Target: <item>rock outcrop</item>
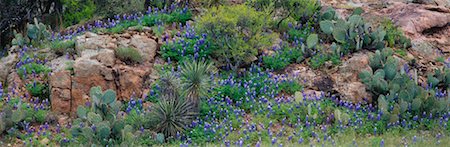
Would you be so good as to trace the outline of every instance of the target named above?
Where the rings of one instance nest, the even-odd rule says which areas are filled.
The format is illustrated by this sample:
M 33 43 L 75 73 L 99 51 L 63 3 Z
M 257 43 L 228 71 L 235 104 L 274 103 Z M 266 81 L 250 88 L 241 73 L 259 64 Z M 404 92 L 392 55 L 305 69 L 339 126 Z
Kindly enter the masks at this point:
M 368 53 L 362 53 L 358 53 L 354 54 L 351 58 L 346 61 L 340 66 L 338 67 L 338 71 L 331 76 L 334 82 L 334 90 L 340 93 L 342 99 L 349 101 L 356 102 L 360 102 L 364 100 L 371 100 L 371 95 L 366 90 L 366 86 L 359 81 L 358 74 L 364 70 L 371 70 L 368 65 L 369 59 Z
M 393 5 L 388 8 L 382 10 L 381 12 L 385 15 L 391 18 L 395 24 L 403 30 L 407 36 L 411 38 L 416 45 L 412 44 L 416 54 L 420 56 L 425 57 L 425 59 L 435 59 L 436 53 L 445 52 L 450 52 L 450 9 L 445 7 L 440 6 L 426 5 L 417 4 L 393 3 Z M 425 44 L 432 43 L 428 46 L 423 47 L 417 44 Z M 427 50 L 422 52 L 421 50 Z
M 8 76 L 12 71 L 12 70 L 18 61 L 18 59 L 17 54 L 11 54 L 3 58 L 1 58 L 0 63 L 0 83 L 6 82 Z
M 144 87 L 149 75 L 152 73 L 154 59 L 159 45 L 152 36 L 145 33 L 132 32 L 128 32 L 123 34 L 107 35 L 100 35 L 92 33 L 88 33 L 77 37 L 76 44 L 76 50 L 78 54 L 73 61 L 72 70 L 74 71 L 60 70 L 68 67 L 62 67 L 60 63 L 53 63 L 51 67 L 55 71 L 51 75 L 50 79 L 52 108 L 54 111 L 66 113 L 75 112 L 79 105 L 83 105 L 90 100 L 89 93 L 91 87 L 101 86 L 103 90 L 109 89 L 116 90 L 119 100 L 126 100 L 132 97 L 141 97 L 143 94 Z M 134 65 L 128 65 L 116 58 L 115 51 L 119 47 L 131 47 L 137 49 L 144 58 L 144 62 Z M 63 63 L 63 59 L 59 59 Z

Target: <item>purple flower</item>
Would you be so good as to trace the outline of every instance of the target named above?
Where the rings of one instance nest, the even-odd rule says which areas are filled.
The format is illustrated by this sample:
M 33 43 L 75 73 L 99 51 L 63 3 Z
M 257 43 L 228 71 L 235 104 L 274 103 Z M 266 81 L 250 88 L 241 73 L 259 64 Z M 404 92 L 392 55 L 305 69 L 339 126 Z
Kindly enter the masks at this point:
M 3 87 L 1 81 L 0 84 L 0 100 L 3 96 Z
M 278 140 L 274 137 L 271 142 L 273 146 L 277 141 Z
M 304 138 L 300 138 L 298 141 L 299 144 L 302 144 L 304 140 L 302 139 Z

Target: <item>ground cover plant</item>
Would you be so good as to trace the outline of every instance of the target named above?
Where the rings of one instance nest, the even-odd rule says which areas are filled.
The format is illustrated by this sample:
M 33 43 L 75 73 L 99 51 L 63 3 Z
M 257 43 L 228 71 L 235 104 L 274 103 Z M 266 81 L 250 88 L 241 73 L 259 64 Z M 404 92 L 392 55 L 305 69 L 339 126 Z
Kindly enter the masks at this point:
M 371 25 L 365 17 L 363 8 L 349 8 L 346 17 L 338 16 L 338 12 L 332 7 L 326 7 L 317 0 L 250 0 L 241 4 L 221 0 L 193 1 L 151 1 L 145 2 L 152 6 L 145 10 L 129 8 L 122 4 L 112 11 L 98 6 L 114 7 L 115 0 L 110 4 L 88 1 L 61 1 L 68 7 L 64 17 L 67 26 L 93 18 L 94 12 L 113 17 L 78 26 L 59 33 L 51 31 L 49 27 L 35 19 L 33 23 L 27 24 L 27 31 L 21 33 L 15 32 L 11 43 L 17 51 L 10 51 L 16 57 L 5 79 L 0 79 L 0 146 L 255 146 L 447 146 L 450 142 L 450 98 L 448 90 L 450 85 L 450 61 L 442 56 L 431 61 L 406 60 L 411 52 L 412 42 L 390 20 Z M 64 90 L 54 88 L 50 77 L 54 74 L 67 74 L 71 88 L 81 83 L 73 64 L 86 59 L 89 64 L 98 65 L 101 75 L 94 75 L 114 84 L 101 87 L 91 83 L 103 83 L 98 79 L 90 81 L 91 85 L 80 104 L 69 113 L 59 114 L 54 106 L 60 104 L 55 98 Z M 114 48 L 112 56 L 91 55 L 89 59 L 77 58 L 83 55 L 78 51 L 80 36 L 87 32 L 93 32 L 113 38 L 130 32 L 149 37 L 156 45 L 155 57 L 148 61 L 136 44 Z M 333 82 L 342 79 L 361 84 L 352 93 L 367 93 L 367 97 L 360 100 L 350 99 Z M 140 93 L 134 92 L 128 97 L 123 96 L 124 91 L 135 86 L 119 87 L 133 82 L 137 76 L 143 80 L 136 83 L 143 85 Z M 358 57 L 361 65 L 348 63 L 357 53 L 367 55 Z M 56 66 L 69 65 L 64 69 L 55 68 L 55 64 L 47 59 L 59 58 Z M 104 58 L 112 59 L 113 65 L 103 66 Z M 331 87 L 322 86 L 326 78 L 331 80 Z M 430 63 L 434 68 L 421 67 L 422 62 Z M 118 80 L 114 78 L 127 75 L 133 78 Z M 144 1 L 136 1 L 128 6 L 141 5 Z M 151 75 L 140 75 L 145 70 L 151 70 Z M 68 92 L 69 97 L 76 94 L 73 90 Z M 136 76 L 130 69 L 138 71 Z

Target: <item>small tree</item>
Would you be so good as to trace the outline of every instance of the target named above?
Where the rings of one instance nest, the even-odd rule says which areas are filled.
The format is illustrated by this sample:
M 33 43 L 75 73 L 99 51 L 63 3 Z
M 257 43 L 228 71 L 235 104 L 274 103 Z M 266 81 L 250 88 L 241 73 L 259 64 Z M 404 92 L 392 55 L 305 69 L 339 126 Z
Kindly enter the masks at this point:
M 213 54 L 213 56 L 217 59 L 219 63 L 224 64 L 235 70 L 243 64 L 247 64 L 255 60 L 259 50 L 270 45 L 272 37 L 264 32 L 264 30 L 267 26 L 269 18 L 263 13 L 247 7 L 246 5 L 236 5 L 234 6 L 221 6 L 209 9 L 207 13 L 198 19 L 198 26 L 201 33 L 206 33 L 214 48 L 217 48 Z

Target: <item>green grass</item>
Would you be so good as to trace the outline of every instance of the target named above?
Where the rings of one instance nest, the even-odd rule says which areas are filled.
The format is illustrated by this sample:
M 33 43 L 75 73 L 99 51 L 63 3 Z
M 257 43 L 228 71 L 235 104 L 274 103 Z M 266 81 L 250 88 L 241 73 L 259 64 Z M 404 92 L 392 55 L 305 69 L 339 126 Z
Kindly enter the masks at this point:
M 139 51 L 133 48 L 129 47 L 124 47 L 122 48 L 118 48 L 116 51 L 116 55 L 119 59 L 128 64 L 136 63 L 140 63 L 143 62 L 143 58 Z
M 290 141 L 285 139 L 277 140 L 277 144 L 272 145 L 271 140 L 262 140 L 261 147 L 269 147 L 278 146 L 281 142 L 285 146 L 289 147 L 300 146 L 327 146 L 350 147 L 362 146 L 367 147 L 377 147 L 381 146 L 381 141 L 384 141 L 384 146 L 388 147 L 395 146 L 400 146 L 423 147 L 427 146 L 440 147 L 446 147 L 450 142 L 450 136 L 444 136 L 439 139 L 436 138 L 436 134 L 429 132 L 420 132 L 412 130 L 413 131 L 391 132 L 376 136 L 372 135 L 361 135 L 357 134 L 353 131 L 348 131 L 344 133 L 340 133 L 331 136 L 331 140 L 323 142 L 322 138 L 319 143 L 316 139 L 311 138 L 305 139 L 300 145 L 298 142 L 298 138 L 295 138 Z M 198 146 L 214 147 L 219 147 L 225 145 L 222 143 L 205 143 Z M 180 142 L 173 142 L 168 144 L 164 144 L 164 146 L 172 147 L 176 147 L 180 146 Z M 240 139 L 235 137 L 230 137 L 231 142 Z M 231 134 L 229 136 L 239 136 L 236 134 Z M 255 146 L 257 142 L 249 145 L 251 146 Z M 416 136 L 416 141 L 414 141 L 414 136 Z M 244 144 L 245 147 L 249 144 Z
M 75 41 L 73 40 L 66 40 L 64 41 L 58 40 L 50 43 L 50 48 L 52 51 L 58 55 L 63 55 L 67 53 L 72 54 L 76 53 L 75 52 Z

